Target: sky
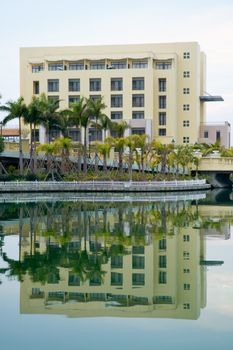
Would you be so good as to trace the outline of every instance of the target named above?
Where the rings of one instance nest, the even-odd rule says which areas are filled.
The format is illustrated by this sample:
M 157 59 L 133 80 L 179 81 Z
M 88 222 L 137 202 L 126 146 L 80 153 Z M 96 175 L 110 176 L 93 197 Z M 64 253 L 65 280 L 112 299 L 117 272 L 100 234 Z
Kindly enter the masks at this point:
M 19 47 L 44 46 L 95 45 L 112 44 L 147 43 L 197 41 L 207 56 L 207 93 L 215 95 L 222 95 L 225 102 L 209 103 L 207 107 L 207 122 L 229 121 L 233 125 L 233 0 L 169 0 L 163 1 L 159 0 L 119 0 L 115 1 L 105 0 L 90 1 L 78 0 L 42 0 L 35 2 L 28 0 L 0 0 L 0 9 L 1 13 L 0 28 L 0 92 L 2 96 L 1 103 L 19 98 Z

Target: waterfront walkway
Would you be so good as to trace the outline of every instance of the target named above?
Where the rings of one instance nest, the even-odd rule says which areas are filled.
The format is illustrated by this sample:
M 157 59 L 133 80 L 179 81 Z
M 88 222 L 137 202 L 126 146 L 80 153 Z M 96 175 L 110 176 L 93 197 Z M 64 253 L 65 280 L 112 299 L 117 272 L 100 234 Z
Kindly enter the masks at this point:
M 183 191 L 209 189 L 211 186 L 207 184 L 205 179 L 201 180 L 165 181 L 149 181 L 145 182 L 123 181 L 84 181 L 76 182 L 78 181 L 66 182 L 50 181 L 46 182 L 42 181 L 27 181 L 5 182 L 0 182 L 0 193 L 29 192 L 158 192 Z

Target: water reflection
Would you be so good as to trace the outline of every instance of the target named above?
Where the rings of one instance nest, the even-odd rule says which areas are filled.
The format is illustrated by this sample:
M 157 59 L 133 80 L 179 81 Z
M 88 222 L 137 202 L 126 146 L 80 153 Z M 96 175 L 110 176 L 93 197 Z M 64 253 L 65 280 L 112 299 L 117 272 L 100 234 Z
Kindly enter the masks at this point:
M 230 235 L 230 221 L 233 213 L 231 207 L 210 206 L 208 200 L 200 205 L 197 201 L 179 200 L 149 203 L 123 202 L 116 203 L 108 202 L 45 202 L 22 204 L 0 204 L 1 222 L 1 252 L 3 259 L 8 266 L 0 271 L 10 277 L 17 277 L 20 282 L 20 312 L 24 314 L 64 314 L 70 317 L 95 316 L 146 317 L 158 317 L 195 319 L 199 317 L 201 308 L 206 307 L 206 274 L 205 241 L 206 235 L 228 239 Z M 4 250 L 4 234 L 19 233 L 19 261 L 13 259 Z

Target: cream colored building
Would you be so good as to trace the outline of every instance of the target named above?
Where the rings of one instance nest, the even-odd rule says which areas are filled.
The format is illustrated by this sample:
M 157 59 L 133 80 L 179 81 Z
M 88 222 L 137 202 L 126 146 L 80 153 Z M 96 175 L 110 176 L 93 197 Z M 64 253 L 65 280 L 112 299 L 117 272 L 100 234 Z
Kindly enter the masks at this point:
M 67 108 L 72 102 L 76 101 L 82 96 L 96 98 L 102 95 L 107 106 L 105 113 L 113 120 L 117 121 L 122 119 L 127 121 L 131 127 L 125 134 L 141 134 L 146 133 L 151 138 L 156 137 L 160 142 L 167 143 L 174 142 L 178 144 L 194 143 L 198 141 L 199 136 L 200 124 L 205 122 L 205 116 L 204 101 L 199 98 L 204 95 L 205 87 L 205 55 L 200 50 L 199 44 L 195 42 L 128 45 L 88 46 L 72 47 L 55 47 L 21 48 L 20 53 L 20 93 L 25 99 L 26 103 L 29 103 L 33 95 L 44 93 L 51 98 L 60 98 L 60 109 Z M 80 137 L 78 130 L 71 130 L 70 136 L 76 140 Z M 95 133 L 89 129 L 89 140 L 92 141 Z M 44 141 L 42 129 L 40 135 L 40 142 Z

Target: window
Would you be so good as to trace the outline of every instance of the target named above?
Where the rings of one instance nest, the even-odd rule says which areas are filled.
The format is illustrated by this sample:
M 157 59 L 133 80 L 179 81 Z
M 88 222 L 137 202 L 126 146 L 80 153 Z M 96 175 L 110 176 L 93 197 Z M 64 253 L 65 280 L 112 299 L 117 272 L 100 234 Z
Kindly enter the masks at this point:
M 145 133 L 145 128 L 132 128 L 131 131 L 131 135 L 144 135 Z
M 139 68 L 139 69 L 143 68 L 147 68 L 148 66 L 148 61 L 133 61 L 132 64 L 132 68 Z
M 165 271 L 159 271 L 159 284 L 166 284 L 167 282 L 167 272 Z
M 166 107 L 166 96 L 159 96 L 159 108 L 161 109 L 165 109 Z
M 111 78 L 111 91 L 119 91 L 123 90 L 123 79 L 121 78 Z
M 144 119 L 144 112 L 142 111 L 136 111 L 132 112 L 132 119 Z
M 48 82 L 48 92 L 59 92 L 59 80 L 57 79 L 49 79 Z
M 135 269 L 144 269 L 145 267 L 145 260 L 144 256 L 140 256 L 134 255 L 132 257 L 132 268 Z
M 126 69 L 127 67 L 127 62 L 125 61 L 120 61 L 118 62 L 111 62 L 111 63 L 108 67 L 108 69 Z
M 32 288 L 32 296 L 35 297 L 43 297 L 44 295 L 44 291 L 42 289 L 38 288 Z
M 68 96 L 68 102 L 70 108 L 72 104 L 80 101 L 80 96 L 70 96 L 72 95 Z
M 95 78 L 97 79 L 90 79 L 90 91 L 101 91 L 101 79 L 99 78 Z
M 94 62 L 96 63 L 91 63 L 90 65 L 90 69 L 92 70 L 96 70 L 105 69 L 105 63 L 103 62 Z
M 190 304 L 188 303 L 184 303 L 183 305 L 183 309 L 190 309 Z
M 186 59 L 190 59 L 190 52 L 184 52 L 183 54 L 183 58 Z
M 69 70 L 84 70 L 84 64 L 82 63 L 70 63 L 69 66 Z
M 184 283 L 184 290 L 190 290 L 190 284 L 186 283 Z
M 69 271 L 69 276 L 68 285 L 71 286 L 80 286 L 80 276 L 79 278 L 78 274 L 70 272 Z
M 190 109 L 190 105 L 188 104 L 184 104 L 183 107 L 183 111 L 189 111 Z
M 144 90 L 144 78 L 132 78 L 132 90 Z
M 132 249 L 132 253 L 135 254 L 144 254 L 144 246 L 133 246 Z
M 167 266 L 167 259 L 166 255 L 160 255 L 159 258 L 159 267 L 162 268 L 166 268 Z
M 208 131 L 204 131 L 204 138 L 208 138 Z
M 44 70 L 44 68 L 43 64 L 38 64 L 40 65 L 33 65 L 32 68 L 32 73 L 37 73 Z
M 157 69 L 162 70 L 171 69 L 172 67 L 172 63 L 170 62 L 156 62 L 155 67 Z
M 49 132 L 49 141 L 51 142 L 60 137 L 60 130 L 51 129 Z
M 156 304 L 172 304 L 172 297 L 170 296 L 157 296 L 153 298 L 153 303 Z
M 190 94 L 190 88 L 183 88 L 183 94 Z
M 166 90 L 166 79 L 159 79 L 159 91 L 161 92 L 165 92 Z
M 189 260 L 190 256 L 189 252 L 185 251 L 183 253 L 183 259 L 185 260 Z
M 166 129 L 164 128 L 159 128 L 158 132 L 159 136 L 166 136 Z
M 189 143 L 190 142 L 190 138 L 188 137 L 183 137 L 183 143 Z
M 80 79 L 69 79 L 68 82 L 68 89 L 70 92 L 75 91 L 80 91 Z
M 89 285 L 92 286 L 100 286 L 101 284 L 101 278 L 99 276 L 95 276 L 91 278 L 90 277 Z
M 123 105 L 123 96 L 121 95 L 111 95 L 111 107 L 122 107 Z
M 73 141 L 80 141 L 81 139 L 80 130 L 74 129 L 68 131 L 68 135 L 72 140 Z
M 183 123 L 183 127 L 189 127 L 190 125 L 190 121 L 188 120 L 184 120 Z
M 166 239 L 162 239 L 160 240 L 159 241 L 159 250 L 166 250 Z
M 137 95 L 132 95 L 132 106 L 135 107 L 144 107 L 144 96 L 142 93 L 141 95 L 139 94 Z
M 62 71 L 64 69 L 63 64 L 64 63 L 49 63 L 48 66 L 48 70 L 51 71 Z
M 111 119 L 114 120 L 122 119 L 123 117 L 123 113 L 121 112 L 111 112 Z
M 140 273 L 133 273 L 132 276 L 132 285 L 134 286 L 138 286 L 145 285 L 145 275 Z
M 159 125 L 166 125 L 166 113 L 164 112 L 160 112 L 159 115 Z
M 183 271 L 183 273 L 190 273 L 190 269 L 188 268 L 184 268 Z
M 183 235 L 183 242 L 189 242 L 190 240 L 190 235 Z
M 111 285 L 114 286 L 122 286 L 123 284 L 123 274 L 121 273 L 112 272 L 111 275 Z
M 184 79 L 185 78 L 189 78 L 190 76 L 190 72 L 188 71 L 184 71 L 183 74 Z
M 89 128 L 88 133 L 89 138 L 89 142 L 96 141 L 102 141 L 102 130 L 98 130 L 100 129 L 96 130 L 95 128 Z
M 221 139 L 221 135 L 220 131 L 216 131 L 216 141 L 220 141 Z
M 111 259 L 111 268 L 122 268 L 123 266 L 123 256 L 112 256 Z
M 90 95 L 89 97 L 92 101 L 96 101 L 101 98 L 101 95 Z
M 39 85 L 39 81 L 33 81 L 33 94 L 39 94 L 40 92 Z

